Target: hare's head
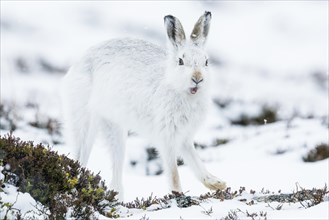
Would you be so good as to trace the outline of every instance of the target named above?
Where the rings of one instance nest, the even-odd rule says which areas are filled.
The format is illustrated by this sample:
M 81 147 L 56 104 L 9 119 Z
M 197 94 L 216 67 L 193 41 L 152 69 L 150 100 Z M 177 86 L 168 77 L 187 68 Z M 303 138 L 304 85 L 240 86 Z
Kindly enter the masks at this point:
M 196 23 L 188 41 L 186 40 L 185 33 L 179 20 L 175 17 L 171 15 L 164 16 L 165 25 L 170 43 L 171 51 L 168 62 L 167 80 L 178 90 L 186 91 L 193 95 L 202 90 L 208 83 L 208 57 L 204 49 L 205 43 L 206 42 L 209 30 L 211 17 L 211 13 L 206 11 L 199 19 Z

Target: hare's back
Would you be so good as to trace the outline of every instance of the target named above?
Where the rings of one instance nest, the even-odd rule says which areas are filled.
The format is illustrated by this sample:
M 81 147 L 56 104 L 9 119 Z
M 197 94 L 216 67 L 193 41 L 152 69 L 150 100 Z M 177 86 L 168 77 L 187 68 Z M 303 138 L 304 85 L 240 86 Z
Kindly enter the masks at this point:
M 127 39 L 115 39 L 103 43 L 95 47 L 91 48 L 83 63 L 90 66 L 85 68 L 90 70 L 92 87 L 92 106 L 98 106 L 100 111 L 107 110 L 102 114 L 107 115 L 111 109 L 111 116 L 117 116 L 113 118 L 120 121 L 120 115 L 125 115 L 125 118 L 121 120 L 126 122 L 129 117 L 131 122 L 135 116 L 129 116 L 132 114 L 142 115 L 147 113 L 144 107 L 141 103 L 145 103 L 152 102 L 155 90 L 156 92 L 163 81 L 167 60 L 167 55 L 165 50 L 158 46 L 149 42 L 143 40 Z
M 121 56 L 129 58 L 133 58 L 133 61 L 137 61 L 141 62 L 145 64 L 153 64 L 155 60 L 156 61 L 160 61 L 164 59 L 166 57 L 166 53 L 164 49 L 150 42 L 144 40 L 136 39 L 125 38 L 121 39 L 116 39 L 108 41 L 104 46 L 104 49 L 108 51 L 108 52 L 112 52 L 115 56 Z
M 93 60 L 93 70 L 96 70 L 103 66 L 112 67 L 126 69 L 132 69 L 136 71 L 140 70 L 144 73 L 155 68 L 162 68 L 165 63 L 166 57 L 167 56 L 166 51 L 162 48 L 152 43 L 143 40 L 137 39 L 124 38 L 122 39 L 114 39 L 103 43 L 92 48 L 91 49 L 88 54 L 89 56 L 89 60 Z

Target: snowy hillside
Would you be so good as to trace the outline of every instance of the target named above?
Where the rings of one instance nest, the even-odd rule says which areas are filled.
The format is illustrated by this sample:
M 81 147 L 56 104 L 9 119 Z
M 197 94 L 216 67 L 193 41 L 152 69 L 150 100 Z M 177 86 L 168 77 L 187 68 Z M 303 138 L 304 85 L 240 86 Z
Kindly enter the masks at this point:
M 146 219 L 329 219 L 329 194 L 325 195 L 322 200 L 314 206 L 309 207 L 313 200 L 301 201 L 259 199 L 264 196 L 290 194 L 309 189 L 323 189 L 329 182 L 329 136 L 328 131 L 329 127 L 328 22 L 328 1 L 273 1 L 269 2 L 249 1 L 162 1 L 158 2 L 144 1 L 98 1 L 94 2 L 70 1 L 1 1 L 1 82 L 0 129 L 1 137 L 13 130 L 13 135 L 27 141 L 49 144 L 54 151 L 70 156 L 70 150 L 63 138 L 61 104 L 59 96 L 61 79 L 69 67 L 92 45 L 115 37 L 134 37 L 146 39 L 161 46 L 166 46 L 166 34 L 162 18 L 169 13 L 180 19 L 186 31 L 191 31 L 195 22 L 205 10 L 212 12 L 212 22 L 207 46 L 212 74 L 211 94 L 213 102 L 206 122 L 197 134 L 195 145 L 207 168 L 214 174 L 226 181 L 232 192 L 246 189 L 229 199 L 214 195 L 204 199 L 200 196 L 209 192 L 194 176 L 186 165 L 178 166 L 185 195 L 195 200 L 195 204 L 182 207 L 178 200 L 171 199 L 169 204 L 158 203 L 144 208 L 134 208 L 128 205 L 117 207 L 116 212 L 121 218 Z M 160 158 L 148 141 L 137 135 L 131 135 L 128 140 L 124 172 L 125 203 L 151 196 L 161 198 L 169 193 Z M 0 218 L 4 217 L 8 206 L 1 205 L 8 202 L 28 217 L 32 215 L 28 210 L 36 210 L 36 201 L 28 193 L 18 192 L 14 185 L 6 183 L 0 194 Z M 87 167 L 100 175 L 108 183 L 111 177 L 108 153 L 102 143 L 97 143 L 92 153 Z M 0 162 L 0 170 L 6 169 Z M 0 172 L 0 180 L 4 178 Z

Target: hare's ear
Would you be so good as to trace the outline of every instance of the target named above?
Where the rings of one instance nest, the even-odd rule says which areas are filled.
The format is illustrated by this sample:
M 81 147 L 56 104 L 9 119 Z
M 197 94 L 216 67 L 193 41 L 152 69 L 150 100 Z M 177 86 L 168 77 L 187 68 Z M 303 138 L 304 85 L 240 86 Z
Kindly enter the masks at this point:
M 190 37 L 192 41 L 195 45 L 202 46 L 204 45 L 207 39 L 208 34 L 210 25 L 211 17 L 211 12 L 205 11 L 205 12 L 199 19 L 196 23 Z
M 164 21 L 167 32 L 169 39 L 175 48 L 177 48 L 182 47 L 185 43 L 186 39 L 183 27 L 180 22 L 177 18 L 171 15 L 168 15 L 164 17 Z

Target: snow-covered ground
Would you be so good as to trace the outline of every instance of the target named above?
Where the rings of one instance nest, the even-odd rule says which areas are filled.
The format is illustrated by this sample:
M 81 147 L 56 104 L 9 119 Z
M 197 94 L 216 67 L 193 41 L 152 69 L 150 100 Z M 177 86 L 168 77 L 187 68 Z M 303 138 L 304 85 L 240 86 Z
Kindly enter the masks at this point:
M 208 169 L 214 174 L 225 180 L 232 189 L 237 190 L 241 186 L 260 192 L 263 188 L 275 192 L 291 193 L 296 187 L 296 183 L 305 188 L 320 188 L 329 183 L 328 175 L 329 169 L 328 159 L 312 163 L 305 163 L 302 158 L 318 144 L 328 143 L 328 88 L 328 1 L 273 1 L 269 2 L 249 1 L 181 1 L 177 2 L 167 1 L 154 2 L 110 1 L 83 2 L 79 1 L 1 1 L 1 104 L 11 108 L 10 113 L 17 125 L 14 135 L 24 140 L 48 143 L 61 153 L 68 154 L 70 149 L 66 146 L 60 134 L 31 126 L 36 121 L 47 123 L 49 119 L 60 122 L 62 118 L 59 95 L 60 81 L 67 68 L 84 53 L 86 49 L 96 43 L 115 37 L 133 37 L 144 38 L 160 45 L 165 45 L 166 37 L 163 25 L 163 15 L 172 14 L 180 19 L 186 31 L 191 30 L 198 17 L 206 10 L 211 11 L 213 16 L 207 48 L 210 56 L 213 80 L 211 94 L 214 101 L 205 124 L 197 135 L 196 142 L 205 147 L 197 149 Z M 280 210 L 275 209 L 280 203 L 269 204 L 260 202 L 254 205 L 249 205 L 236 199 L 222 202 L 210 198 L 200 205 L 187 208 L 172 207 L 158 211 L 121 209 L 122 218 L 179 219 L 219 219 L 227 216 L 230 210 L 235 210 L 240 218 L 247 218 L 246 212 L 267 212 L 267 219 L 329 219 L 328 199 L 317 206 L 306 209 L 300 203 L 284 204 Z M 124 174 L 125 201 L 131 201 L 138 197 L 156 196 L 160 197 L 168 193 L 165 175 L 151 175 L 161 170 L 161 161 L 157 159 L 148 161 L 146 151 L 149 142 L 138 136 L 131 136 L 128 141 Z M 111 175 L 106 148 L 97 144 L 90 158 L 88 167 L 98 173 L 109 182 Z M 197 196 L 208 191 L 194 177 L 186 165 L 179 167 L 183 189 L 187 195 Z M 232 123 L 242 116 L 251 117 L 260 116 L 265 106 L 276 113 L 276 122 L 245 126 Z M 15 206 L 26 211 L 36 203 L 29 195 L 20 193 Z M 17 198 L 13 189 L 9 187 L 8 194 L 0 193 L 3 200 L 13 202 Z M 9 123 L 1 116 L 1 135 L 8 133 Z M 206 213 L 212 207 L 212 213 Z M 225 139 L 224 144 L 217 144 Z

